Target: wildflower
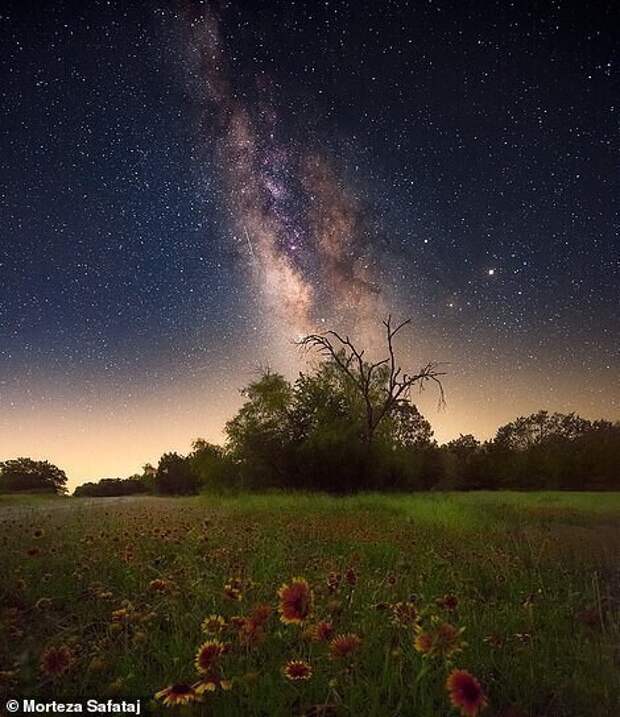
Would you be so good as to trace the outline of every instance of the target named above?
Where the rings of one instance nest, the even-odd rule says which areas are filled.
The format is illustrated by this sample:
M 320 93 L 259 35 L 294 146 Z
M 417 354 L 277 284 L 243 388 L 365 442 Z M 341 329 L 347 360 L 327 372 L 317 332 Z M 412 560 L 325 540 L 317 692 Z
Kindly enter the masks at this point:
M 125 624 L 129 622 L 131 618 L 131 614 L 129 610 L 125 608 L 121 608 L 112 612 L 111 618 L 113 623 L 121 623 Z
M 242 585 L 240 578 L 231 578 L 224 586 L 224 595 L 229 599 L 235 601 L 241 601 L 243 597 L 241 589 Z
M 45 611 L 51 608 L 52 604 L 52 600 L 47 597 L 43 597 L 38 599 L 34 606 L 36 610 L 41 611 Z
M 163 579 L 158 579 L 151 580 L 149 584 L 149 589 L 154 592 L 164 592 L 168 591 L 170 587 L 170 583 Z
M 326 642 L 331 640 L 334 634 L 334 628 L 332 622 L 322 621 L 313 627 L 312 632 L 313 639 L 318 640 L 316 641 Z
M 455 708 L 460 709 L 460 714 L 464 717 L 476 717 L 487 706 L 488 702 L 478 680 L 465 670 L 454 669 L 450 674 L 446 683 L 446 689 L 448 690 L 451 702 Z
M 360 637 L 352 632 L 348 634 L 341 634 L 332 639 L 329 645 L 330 654 L 333 659 L 346 659 L 353 655 L 359 648 L 362 642 Z
M 195 659 L 195 665 L 198 673 L 208 674 L 217 662 L 219 658 L 224 652 L 225 648 L 224 644 L 216 640 L 211 640 L 203 643 L 198 650 Z
M 254 623 L 261 626 L 265 624 L 271 615 L 273 611 L 272 607 L 267 604 L 259 604 L 253 608 L 249 619 Z
M 415 625 L 418 619 L 418 613 L 415 604 L 411 602 L 398 602 L 392 605 L 392 619 L 394 624 L 401 626 L 408 626 Z
M 312 675 L 312 667 L 308 662 L 301 660 L 289 660 L 282 669 L 283 674 L 287 679 L 292 681 L 309 680 Z
M 348 585 L 352 587 L 356 585 L 358 581 L 358 576 L 353 568 L 348 568 L 345 574 L 345 579 Z
M 50 647 L 43 652 L 40 659 L 40 670 L 46 675 L 52 677 L 57 677 L 67 672 L 72 666 L 74 661 L 74 657 L 70 648 L 64 644 L 58 647 Z
M 458 599 L 455 595 L 447 594 L 442 597 L 436 599 L 437 606 L 445 610 L 449 611 L 453 611 L 457 608 L 458 604 Z
M 198 696 L 202 695 L 206 692 L 215 692 L 218 688 L 224 690 L 230 690 L 233 684 L 228 680 L 221 679 L 221 676 L 217 670 L 213 670 L 210 672 L 202 675 L 199 681 L 192 686 Z
M 225 628 L 226 624 L 226 620 L 222 616 L 218 615 L 210 615 L 202 621 L 202 630 L 207 634 L 218 634 Z
M 465 644 L 461 637 L 464 629 L 455 627 L 449 623 L 444 622 L 435 626 L 429 631 L 419 633 L 414 644 L 416 650 L 426 656 L 435 656 L 447 658 L 461 651 Z
M 286 624 L 301 624 L 310 614 L 312 608 L 313 600 L 312 592 L 308 583 L 305 579 L 297 577 L 292 579 L 290 584 L 283 584 L 277 593 L 280 601 L 278 609 L 281 621 Z
M 262 604 L 254 607 L 249 616 L 245 618 L 241 618 L 236 622 L 239 630 L 239 638 L 242 643 L 249 646 L 259 643 L 263 640 L 265 632 L 264 627 L 272 613 L 272 607 L 266 604 Z
M 38 528 L 33 531 L 33 536 L 36 540 L 41 539 L 44 535 L 45 534 L 43 529 L 39 528 Z
M 417 635 L 414 643 L 415 649 L 422 654 L 430 654 L 433 644 L 433 637 L 431 633 L 426 632 L 422 632 Z
M 193 687 L 184 683 L 176 683 L 156 693 L 155 698 L 162 701 L 164 705 L 168 706 L 177 705 L 184 705 L 196 700 L 196 693 Z
M 530 643 L 532 639 L 532 635 L 526 632 L 522 633 L 518 632 L 513 635 L 514 639 L 524 645 Z
M 229 619 L 229 623 L 230 627 L 237 629 L 242 629 L 245 623 L 247 618 L 242 616 L 236 615 Z
M 338 590 L 342 577 L 339 573 L 332 572 L 328 575 L 327 580 L 327 586 L 330 593 L 334 593 Z

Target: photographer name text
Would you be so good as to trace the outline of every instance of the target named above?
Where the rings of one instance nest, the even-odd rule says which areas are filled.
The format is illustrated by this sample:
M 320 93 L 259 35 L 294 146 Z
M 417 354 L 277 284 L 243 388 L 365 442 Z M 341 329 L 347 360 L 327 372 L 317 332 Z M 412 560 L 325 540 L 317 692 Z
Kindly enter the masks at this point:
M 56 713 L 80 713 L 103 714 L 132 714 L 137 715 L 141 714 L 141 700 L 132 701 L 122 700 L 110 700 L 102 701 L 95 699 L 89 699 L 83 702 L 69 702 L 49 701 L 45 702 L 32 699 L 23 699 L 21 700 L 9 700 L 6 704 L 7 710 L 11 713 L 26 713 L 33 714 Z

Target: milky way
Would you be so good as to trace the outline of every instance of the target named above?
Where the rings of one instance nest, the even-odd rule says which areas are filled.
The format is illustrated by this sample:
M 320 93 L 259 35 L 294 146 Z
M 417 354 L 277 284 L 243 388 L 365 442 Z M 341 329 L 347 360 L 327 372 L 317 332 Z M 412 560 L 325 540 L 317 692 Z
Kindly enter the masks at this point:
M 205 110 L 200 127 L 213 148 L 223 184 L 222 199 L 238 250 L 243 254 L 267 316 L 272 315 L 285 336 L 296 338 L 305 333 L 330 326 L 354 331 L 363 337 L 372 336 L 386 309 L 377 278 L 378 272 L 358 203 L 328 157 L 319 151 L 307 151 L 305 141 L 281 140 L 278 93 L 269 77 L 264 74 L 256 77 L 256 99 L 253 104 L 242 100 L 234 88 L 216 12 L 206 5 L 200 15 L 192 19 L 191 52 L 196 52 L 204 85 Z

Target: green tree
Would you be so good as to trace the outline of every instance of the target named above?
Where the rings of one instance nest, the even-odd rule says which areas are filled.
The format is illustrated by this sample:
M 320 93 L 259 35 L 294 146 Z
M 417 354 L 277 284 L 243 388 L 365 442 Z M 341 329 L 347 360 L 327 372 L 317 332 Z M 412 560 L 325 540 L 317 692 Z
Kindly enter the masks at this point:
M 243 484 L 249 487 L 274 487 L 287 485 L 289 481 L 290 453 L 292 434 L 291 416 L 293 393 L 292 385 L 281 375 L 267 370 L 259 379 L 253 382 L 241 391 L 246 400 L 235 417 L 226 423 L 225 428 L 228 449 L 237 466 Z
M 239 487 L 237 477 L 238 472 L 228 451 L 220 446 L 199 438 L 192 443 L 192 451 L 188 457 L 193 471 L 197 475 L 201 487 L 212 489 L 223 490 L 235 489 Z
M 374 432 L 372 442 L 367 442 L 367 415 L 364 397 L 336 361 L 323 360 L 310 372 L 302 372 L 292 385 L 281 375 L 267 372 L 243 391 L 246 400 L 236 416 L 226 425 L 227 449 L 248 487 L 291 487 L 341 492 L 372 488 L 396 488 L 419 483 L 424 472 L 433 483 L 436 467 L 431 467 L 432 429 L 413 404 L 404 397 L 393 404 Z M 389 366 L 382 366 L 371 372 L 371 384 L 368 391 L 376 405 L 380 405 L 389 377 Z M 337 358 L 344 361 L 344 351 Z
M 17 491 L 41 491 L 61 494 L 66 493 L 67 476 L 61 469 L 47 461 L 37 461 L 24 457 L 0 462 L 0 491 L 10 492 Z
M 198 478 L 192 469 L 190 461 L 186 458 L 174 452 L 164 454 L 160 459 L 155 478 L 155 487 L 157 492 L 163 494 L 191 494 L 197 492 L 199 483 Z
M 358 348 L 348 336 L 343 337 L 333 330 L 322 334 L 311 334 L 304 337 L 298 342 L 301 347 L 311 350 L 315 350 L 334 366 L 348 381 L 357 394 L 363 407 L 363 439 L 368 448 L 372 445 L 375 437 L 383 422 L 389 419 L 400 405 L 409 403 L 411 392 L 414 387 L 422 388 L 427 382 L 434 382 L 439 390 L 442 404 L 444 396 L 440 377 L 445 375 L 438 370 L 439 364 L 432 362 L 427 364 L 413 374 L 406 374 L 397 363 L 395 352 L 394 339 L 401 330 L 410 323 L 409 319 L 393 328 L 390 315 L 383 323 L 385 330 L 387 357 L 374 362 L 364 360 L 365 350 Z

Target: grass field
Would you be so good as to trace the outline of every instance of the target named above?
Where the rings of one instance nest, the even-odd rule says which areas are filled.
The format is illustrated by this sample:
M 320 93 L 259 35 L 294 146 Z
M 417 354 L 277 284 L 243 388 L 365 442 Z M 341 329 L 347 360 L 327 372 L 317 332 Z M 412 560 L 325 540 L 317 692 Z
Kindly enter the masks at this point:
M 196 685 L 203 701 L 173 710 L 222 715 L 395 715 L 426 717 L 459 713 L 446 688 L 447 675 L 459 668 L 476 677 L 488 700 L 484 715 L 610 716 L 620 714 L 620 570 L 620 494 L 474 493 L 401 496 L 366 495 L 339 499 L 316 495 L 245 495 L 237 497 L 98 499 L 0 498 L 1 627 L 8 639 L 0 639 L 0 689 L 7 697 L 80 698 L 116 696 L 146 698 L 151 711 L 168 709 L 153 695 L 172 684 Z M 203 651 L 203 673 L 200 679 L 194 661 L 198 648 L 207 640 L 218 641 Z M 301 576 L 314 592 L 311 604 L 302 581 L 278 597 L 277 590 Z M 282 670 L 291 659 L 303 661 L 288 671 L 310 679 L 290 680 Z M 170 699 L 196 696 L 182 688 L 168 695 Z M 206 634 L 202 622 L 212 614 L 224 620 L 210 620 Z M 303 617 L 302 623 L 284 623 L 281 618 Z M 468 698 L 475 714 L 475 688 Z

